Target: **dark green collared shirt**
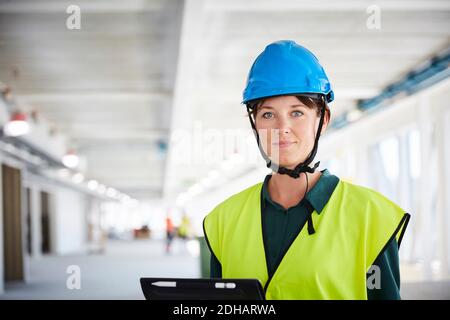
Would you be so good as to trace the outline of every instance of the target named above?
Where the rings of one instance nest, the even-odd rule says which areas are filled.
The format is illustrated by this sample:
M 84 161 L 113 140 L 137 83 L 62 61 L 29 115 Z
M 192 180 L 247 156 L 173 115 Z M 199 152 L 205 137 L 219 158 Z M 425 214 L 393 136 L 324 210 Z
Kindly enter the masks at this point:
M 272 276 L 287 250 L 307 221 L 309 210 L 314 209 L 319 215 L 327 203 L 339 181 L 339 178 L 329 173 L 328 170 L 324 170 L 316 185 L 307 193 L 304 199 L 294 206 L 286 209 L 272 200 L 268 191 L 268 185 L 271 175 L 266 176 L 262 189 L 262 216 L 263 234 L 267 266 L 269 277 Z M 398 246 L 395 236 L 379 255 L 373 264 L 380 268 L 380 284 L 379 289 L 367 289 L 368 300 L 385 299 L 400 299 L 399 289 L 400 285 L 399 259 L 398 254 Z M 216 257 L 211 255 L 210 276 L 216 278 L 221 278 L 221 266 Z

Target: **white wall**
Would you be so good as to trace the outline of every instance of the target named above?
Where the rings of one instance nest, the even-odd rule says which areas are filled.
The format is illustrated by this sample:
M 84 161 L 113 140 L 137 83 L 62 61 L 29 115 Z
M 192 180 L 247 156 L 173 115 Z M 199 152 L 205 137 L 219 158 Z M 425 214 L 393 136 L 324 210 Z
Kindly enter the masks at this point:
M 3 239 L 3 196 L 2 198 L 3 193 L 2 186 L 3 186 L 2 179 L 2 171 L 0 166 L 0 219 L 0 294 L 4 293 L 4 257 L 3 246 L 4 248 Z M 2 158 L 0 154 L 0 165 L 2 164 Z
M 55 188 L 52 194 L 51 209 L 52 248 L 54 253 L 63 255 L 75 253 L 86 252 L 87 246 L 87 225 L 86 220 L 87 200 L 87 196 L 65 188 Z

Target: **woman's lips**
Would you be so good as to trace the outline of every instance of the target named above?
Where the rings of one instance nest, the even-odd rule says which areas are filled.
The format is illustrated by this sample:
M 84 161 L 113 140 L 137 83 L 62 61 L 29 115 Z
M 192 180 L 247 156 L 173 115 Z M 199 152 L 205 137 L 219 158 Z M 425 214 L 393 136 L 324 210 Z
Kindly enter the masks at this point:
M 287 141 L 285 142 L 273 143 L 274 146 L 278 146 L 280 148 L 287 148 L 294 144 L 296 142 L 291 142 Z

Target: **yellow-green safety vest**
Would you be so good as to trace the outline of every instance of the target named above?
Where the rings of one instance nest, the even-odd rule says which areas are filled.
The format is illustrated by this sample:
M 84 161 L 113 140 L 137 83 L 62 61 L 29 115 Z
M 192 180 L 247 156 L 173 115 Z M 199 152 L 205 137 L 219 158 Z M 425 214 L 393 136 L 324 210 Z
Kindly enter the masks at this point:
M 309 235 L 307 229 L 303 227 L 289 248 L 270 280 L 268 276 L 262 232 L 261 214 L 261 192 L 263 183 L 259 183 L 229 198 L 220 204 L 205 217 L 203 224 L 205 236 L 210 249 L 221 264 L 223 278 L 257 278 L 264 287 L 267 299 L 367 299 L 366 274 L 379 254 L 394 236 L 399 244 L 410 216 L 395 204 L 376 191 L 340 180 L 321 213 L 312 212 L 312 220 L 316 232 Z

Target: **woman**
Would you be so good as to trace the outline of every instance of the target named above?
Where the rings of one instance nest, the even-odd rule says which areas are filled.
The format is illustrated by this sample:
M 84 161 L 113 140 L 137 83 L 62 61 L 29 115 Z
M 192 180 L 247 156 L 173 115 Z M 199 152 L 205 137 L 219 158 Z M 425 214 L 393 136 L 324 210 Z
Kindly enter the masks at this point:
M 329 80 L 315 56 L 305 48 L 292 41 L 278 41 L 267 46 L 254 62 L 248 77 L 243 100 L 262 155 L 273 172 L 264 181 L 234 195 L 217 206 L 204 220 L 204 231 L 211 253 L 211 276 L 227 278 L 258 278 L 264 287 L 267 299 L 399 299 L 399 268 L 398 249 L 410 216 L 396 205 L 375 191 L 345 182 L 325 170 L 316 172 L 319 163 L 310 166 L 317 152 L 319 137 L 326 129 L 330 120 L 330 110 L 328 106 L 334 97 Z

